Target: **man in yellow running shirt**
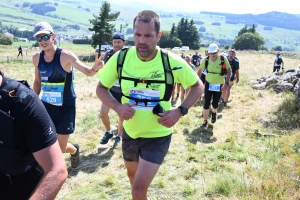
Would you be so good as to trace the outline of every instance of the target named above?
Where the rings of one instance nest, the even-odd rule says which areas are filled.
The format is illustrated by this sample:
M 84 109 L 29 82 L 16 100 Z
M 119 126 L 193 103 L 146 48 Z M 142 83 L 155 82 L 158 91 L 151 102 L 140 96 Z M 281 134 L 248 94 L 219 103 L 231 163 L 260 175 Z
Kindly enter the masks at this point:
M 148 10 L 143 10 L 135 17 L 133 22 L 135 47 L 128 49 L 121 72 L 120 85 L 122 93 L 122 105 L 109 94 L 108 90 L 119 79 L 117 68 L 120 51 L 114 54 L 105 65 L 103 69 L 98 75 L 100 80 L 96 90 L 97 95 L 103 103 L 115 111 L 120 117 L 124 119 L 123 125 L 122 146 L 123 156 L 128 175 L 132 188 L 132 199 L 147 199 L 147 194 L 148 188 L 163 161 L 164 158 L 168 151 L 174 126 L 180 118 L 188 113 L 188 109 L 198 100 L 203 91 L 203 85 L 195 72 L 181 57 L 168 51 L 168 57 L 172 73 L 174 78 L 173 83 L 181 83 L 185 89 L 191 87 L 190 92 L 178 108 L 171 110 L 171 102 L 163 98 L 166 92 L 171 94 L 173 86 L 167 88 L 166 77 L 170 70 L 165 70 L 162 59 L 163 53 L 157 44 L 161 37 L 162 33 L 160 29 L 160 18 L 155 12 Z

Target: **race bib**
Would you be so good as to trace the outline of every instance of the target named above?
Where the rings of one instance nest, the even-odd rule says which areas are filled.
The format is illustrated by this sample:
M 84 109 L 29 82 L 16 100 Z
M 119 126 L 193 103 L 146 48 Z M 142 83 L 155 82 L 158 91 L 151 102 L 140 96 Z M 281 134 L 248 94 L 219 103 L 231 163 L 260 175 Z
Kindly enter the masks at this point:
M 41 100 L 48 103 L 53 105 L 60 106 L 62 105 L 62 97 L 61 92 L 43 92 L 43 94 Z
M 130 88 L 129 91 L 129 96 L 133 98 L 141 99 L 156 100 L 158 101 L 156 102 L 147 102 L 147 104 L 146 104 L 143 102 L 139 102 L 133 107 L 134 109 L 147 110 L 152 110 L 155 105 L 159 103 L 160 96 L 160 92 L 155 90 L 146 89 Z M 135 100 L 130 99 L 129 103 L 135 103 Z
M 220 84 L 209 84 L 209 91 L 215 91 L 220 92 L 221 86 Z

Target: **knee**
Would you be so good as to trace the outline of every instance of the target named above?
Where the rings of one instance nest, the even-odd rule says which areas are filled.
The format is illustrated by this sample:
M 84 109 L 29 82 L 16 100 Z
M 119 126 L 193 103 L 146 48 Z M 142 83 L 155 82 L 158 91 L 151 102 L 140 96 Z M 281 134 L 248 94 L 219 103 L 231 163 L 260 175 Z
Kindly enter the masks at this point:
M 108 116 L 108 112 L 100 111 L 100 118 L 103 118 Z

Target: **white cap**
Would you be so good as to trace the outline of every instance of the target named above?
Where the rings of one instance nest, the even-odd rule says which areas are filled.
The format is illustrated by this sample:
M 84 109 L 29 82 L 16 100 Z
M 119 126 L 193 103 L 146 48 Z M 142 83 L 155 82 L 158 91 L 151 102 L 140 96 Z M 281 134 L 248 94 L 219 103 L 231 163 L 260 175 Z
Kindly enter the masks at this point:
M 219 48 L 217 44 L 212 43 L 212 44 L 209 45 L 208 50 L 209 55 L 210 53 L 214 53 L 218 51 Z
M 37 36 L 35 35 L 44 34 L 50 34 L 54 32 L 52 26 L 47 22 L 40 22 L 35 25 L 33 33 L 34 33 L 33 37 Z

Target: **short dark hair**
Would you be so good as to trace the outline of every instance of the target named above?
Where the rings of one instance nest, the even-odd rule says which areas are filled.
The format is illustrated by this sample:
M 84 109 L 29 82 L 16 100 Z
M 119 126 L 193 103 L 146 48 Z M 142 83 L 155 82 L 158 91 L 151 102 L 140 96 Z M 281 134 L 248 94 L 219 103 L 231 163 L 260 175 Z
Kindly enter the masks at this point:
M 160 30 L 160 17 L 154 12 L 150 10 L 144 10 L 140 12 L 139 12 L 135 18 L 134 17 L 133 24 L 133 28 L 134 30 L 135 22 L 138 20 L 142 21 L 146 23 L 154 21 L 155 25 L 155 29 L 157 36 Z

